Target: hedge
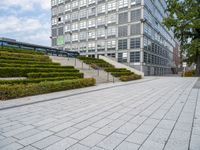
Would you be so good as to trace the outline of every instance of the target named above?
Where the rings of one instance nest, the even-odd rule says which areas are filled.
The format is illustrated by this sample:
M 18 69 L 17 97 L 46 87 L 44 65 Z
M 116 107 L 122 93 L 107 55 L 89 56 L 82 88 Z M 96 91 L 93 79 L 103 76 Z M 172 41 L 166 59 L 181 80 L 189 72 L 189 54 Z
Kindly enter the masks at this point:
M 132 72 L 111 72 L 111 76 L 112 75 L 115 77 L 127 76 L 135 74 Z
M 69 73 L 71 72 L 66 73 L 62 72 L 52 72 L 50 73 L 28 73 L 27 77 L 31 79 L 38 78 L 43 78 L 58 77 L 76 77 L 83 78 L 84 76 L 84 74 L 82 73 L 77 72 L 73 73 L 74 72 Z
M 105 68 L 104 70 L 107 72 L 127 72 L 129 71 L 125 68 Z
M 49 57 L 44 55 L 36 55 L 30 54 L 20 53 L 8 52 L 4 52 L 0 51 L 0 57 L 12 57 L 27 58 L 32 58 L 37 60 L 37 59 L 41 60 L 39 59 L 45 59 L 43 60 L 48 59 L 49 59 Z
M 27 77 L 27 74 L 32 72 L 36 73 L 37 72 L 49 72 L 47 73 L 54 72 L 78 72 L 80 71 L 76 69 L 64 68 L 66 69 L 48 68 L 27 68 L 11 67 L 0 67 L 0 77 Z
M 192 71 L 187 71 L 184 73 L 182 73 L 182 76 L 187 77 L 191 77 L 195 76 L 195 70 L 190 70 Z
M 17 60 L 30 61 L 44 62 L 53 62 L 48 58 L 49 59 L 45 58 L 25 58 L 21 57 L 7 56 L 0 56 L 0 59 L 9 60 Z
M 37 65 L 35 64 L 40 65 L 53 65 L 60 66 L 60 64 L 59 63 L 47 62 L 42 62 L 31 60 L 16 60 L 4 59 L 0 59 L 0 63 L 4 63 L 17 64 L 33 64 Z
M 4 63 L 0 63 L 0 67 L 19 67 L 26 68 L 24 67 L 29 68 L 35 68 L 33 67 L 40 68 L 57 68 L 62 69 L 60 68 L 66 69 L 67 68 L 74 69 L 74 67 L 72 66 L 59 66 L 50 64 L 46 65 L 48 64 L 38 64 L 40 65 L 36 64 L 16 64 Z
M 7 100 L 9 99 L 22 97 L 35 95 L 49 93 L 54 92 L 67 90 L 72 89 L 81 88 L 90 86 L 94 86 L 96 82 L 95 79 L 91 78 L 89 78 L 87 79 L 68 80 L 64 81 L 50 81 L 38 83 L 29 84 L 25 85 L 24 84 L 18 85 L 0 85 L 0 100 Z
M 137 80 L 142 78 L 141 75 L 130 75 L 128 76 L 122 76 L 121 75 L 120 80 L 124 82 L 128 81 Z
M 44 52 L 40 52 L 32 50 L 28 50 L 16 48 L 3 47 L 5 48 L 0 48 L 0 51 L 11 52 L 19 53 L 23 53 L 35 55 L 44 55 L 45 53 Z
M 67 80 L 78 79 L 81 77 L 72 76 L 68 76 L 70 77 L 63 77 L 49 78 L 45 78 L 33 79 L 29 79 L 15 80 L 0 80 L 0 85 L 3 84 L 13 84 L 11 85 L 16 84 L 23 84 L 34 83 L 38 83 L 46 81 L 52 81 Z

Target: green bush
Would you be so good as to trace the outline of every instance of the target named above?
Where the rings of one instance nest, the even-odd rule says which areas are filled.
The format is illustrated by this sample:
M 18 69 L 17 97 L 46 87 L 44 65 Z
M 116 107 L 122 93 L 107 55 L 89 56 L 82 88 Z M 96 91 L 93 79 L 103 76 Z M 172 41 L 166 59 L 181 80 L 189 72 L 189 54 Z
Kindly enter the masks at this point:
M 18 67 L 22 68 L 20 67 L 25 68 L 57 68 L 62 69 L 60 68 L 66 69 L 67 68 L 74 69 L 74 67 L 72 66 L 61 66 L 49 64 L 48 65 L 46 64 L 16 64 L 4 63 L 0 63 L 0 67 Z
M 30 61 L 46 62 L 50 62 L 52 61 L 48 58 L 49 59 L 45 58 L 29 58 L 23 57 L 25 58 L 21 57 L 9 56 L 0 56 L 0 59 L 9 60 L 17 60 Z
M 191 70 L 189 71 L 184 72 L 186 73 L 182 73 L 182 76 L 187 77 L 191 77 L 195 76 L 195 70 Z
M 124 68 L 105 68 L 104 70 L 107 72 L 128 72 L 128 70 Z
M 0 80 L 0 85 L 7 84 L 13 84 L 11 85 L 16 84 L 23 84 L 34 83 L 38 83 L 46 81 L 54 81 L 67 80 L 78 79 L 81 77 L 72 76 L 68 76 L 70 77 L 61 77 L 47 78 L 32 79 L 28 79 L 14 80 Z
M 68 72 L 67 73 L 61 72 L 53 72 L 49 73 L 28 73 L 28 78 L 32 79 L 37 78 L 44 78 L 59 77 L 74 77 L 83 78 L 84 76 L 84 74 L 83 73 L 75 72 L 70 72 L 72 73 Z
M 143 78 L 139 75 L 130 75 L 128 76 L 122 76 L 121 75 L 120 80 L 124 82 L 128 81 L 137 80 Z
M 4 59 L 0 59 L 0 65 L 2 63 L 17 64 L 29 64 L 34 65 L 32 64 L 37 65 L 53 65 L 60 66 L 60 64 L 59 63 L 47 62 L 42 62 L 38 61 L 34 60 L 36 61 L 32 60 L 19 60 L 21 59 L 17 60 Z
M 64 81 L 52 81 L 37 83 L 30 84 L 24 85 L 26 84 L 14 85 L 0 85 L 0 100 L 5 100 L 9 99 L 22 97 L 36 95 L 41 94 L 54 92 L 67 90 L 72 89 L 81 88 L 95 85 L 95 79 L 91 78 L 89 78 L 87 79 L 68 80 Z
M 134 75 L 134 73 L 132 72 L 111 72 L 111 75 L 115 76 L 113 77 L 118 77 L 125 76 Z
M 0 57 L 11 57 L 26 58 L 41 59 L 45 59 L 43 60 L 48 59 L 49 59 L 49 57 L 44 55 L 38 55 L 34 54 L 36 55 L 30 54 L 20 53 L 8 52 L 0 51 Z
M 27 77 L 27 74 L 30 73 L 35 72 L 33 73 L 40 72 L 50 72 L 48 73 L 53 72 L 78 72 L 80 71 L 76 69 L 64 68 L 66 69 L 54 68 L 27 68 L 11 67 L 0 67 L 0 77 Z
M 3 47 L 5 48 L 0 48 L 0 51 L 8 52 L 21 53 L 27 54 L 40 55 L 44 55 L 45 53 L 44 52 L 40 52 L 32 50 L 28 50 L 16 48 Z

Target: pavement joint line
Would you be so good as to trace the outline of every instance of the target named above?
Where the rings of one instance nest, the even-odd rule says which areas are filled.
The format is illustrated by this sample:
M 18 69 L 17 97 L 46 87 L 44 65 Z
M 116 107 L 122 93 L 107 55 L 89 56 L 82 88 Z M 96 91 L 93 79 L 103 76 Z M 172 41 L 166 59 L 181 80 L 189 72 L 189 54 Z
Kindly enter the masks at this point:
M 120 143 L 113 149 L 115 149 L 123 142 L 133 133 L 134 133 L 134 131 L 138 129 L 146 120 L 150 118 L 151 115 L 155 113 L 159 108 L 167 102 L 168 101 L 164 101 L 159 107 L 158 109 L 152 112 L 150 116 L 146 118 L 136 129 L 132 132 Z M 139 150 L 143 144 L 144 144 L 147 139 L 155 129 L 158 125 L 160 123 L 158 123 L 151 132 L 150 134 L 149 132 L 149 134 L 145 141 L 140 145 Z M 157 98 L 158 100 L 157 100 L 151 104 L 151 105 L 146 108 L 148 108 L 154 104 L 159 100 L 159 98 L 163 96 L 164 95 L 166 94 L 163 94 L 159 97 Z M 171 95 L 175 94 L 177 92 L 173 93 L 175 92 L 171 93 L 170 94 L 167 99 L 169 99 Z M 161 120 L 158 122 L 161 122 L 162 118 Z M 145 108 L 144 112 L 146 110 Z M 141 110 L 140 114 L 142 112 Z M 178 89 L 177 90 L 178 92 Z
M 0 111 L 6 110 L 10 109 L 17 108 L 30 105 L 34 104 L 38 104 L 39 103 L 51 101 L 60 99 L 73 96 L 84 94 L 89 93 L 100 91 L 101 91 L 114 88 L 119 87 L 130 85 L 134 84 L 138 84 L 146 82 L 151 82 L 151 81 L 159 79 L 160 78 L 156 78 L 147 80 L 143 81 L 137 82 L 128 83 L 120 85 L 114 85 L 107 87 L 93 90 L 85 91 L 77 93 L 67 95 L 63 96 L 50 99 L 41 100 L 39 101 L 27 103 L 18 105 L 15 105 L 13 106 L 0 108 Z
M 200 95 L 199 96 L 200 89 L 198 89 L 196 100 L 195 104 L 194 115 L 193 113 L 192 127 L 190 133 L 190 137 L 189 142 L 188 149 L 190 149 L 191 139 L 192 139 L 193 131 L 194 124 L 196 112 L 197 109 L 198 99 Z
M 150 107 L 158 101 L 160 97 L 161 97 L 166 94 L 163 94 L 156 99 L 158 100 L 156 100 L 152 103 L 145 107 L 145 108 L 149 108 Z M 130 122 L 128 121 L 127 120 L 124 124 L 119 127 L 114 131 L 105 137 L 106 138 L 110 135 L 114 133 L 116 131 L 126 123 Z M 146 110 L 147 109 L 144 109 L 138 113 L 137 114 L 137 115 L 132 118 L 135 118 L 137 116 L 141 115 L 139 114 Z M 116 149 L 121 143 L 125 141 L 126 138 L 127 140 L 127 138 L 130 134 L 124 139 L 124 140 L 117 145 L 114 149 Z M 138 128 L 142 125 L 142 123 L 146 121 L 149 117 L 143 121 L 132 133 Z M 161 90 L 166 91 L 164 90 L 169 88 L 170 87 L 166 87 L 166 88 Z M 150 98 L 147 99 L 149 99 L 153 96 L 157 94 L 154 93 Z M 143 103 L 139 105 L 145 104 Z M 153 114 L 156 110 L 152 113 Z M 185 85 L 187 83 L 186 81 Z M 159 90 L 158 93 L 160 92 Z M 165 103 L 164 101 L 163 103 Z M 116 118 L 115 120 L 117 120 Z M 99 132 L 98 134 L 100 134 Z M 122 134 L 121 132 L 120 134 Z
M 192 90 L 192 86 L 188 95 L 187 94 L 187 99 L 182 107 L 182 108 L 178 117 L 176 120 L 172 129 L 164 145 L 163 150 L 165 149 L 168 142 L 173 132 L 178 121 L 183 110 L 185 106 L 188 101 L 188 99 Z M 194 82 L 194 84 L 195 84 L 195 83 Z

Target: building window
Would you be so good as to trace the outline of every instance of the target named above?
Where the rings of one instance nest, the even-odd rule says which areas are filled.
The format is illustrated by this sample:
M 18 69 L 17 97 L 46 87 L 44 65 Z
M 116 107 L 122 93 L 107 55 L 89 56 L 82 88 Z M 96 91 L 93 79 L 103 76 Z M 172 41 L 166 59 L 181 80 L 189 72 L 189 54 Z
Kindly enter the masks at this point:
M 82 21 L 80 23 L 80 29 L 83 29 L 87 28 L 87 24 L 86 20 Z
M 100 16 L 102 17 L 98 17 L 97 20 L 97 25 L 105 25 L 105 16 Z
M 105 41 L 98 41 L 97 44 L 97 50 L 100 51 L 105 51 Z
M 128 34 L 128 26 L 126 25 L 127 26 L 122 26 L 118 27 L 118 37 L 126 37 Z
M 90 7 L 92 8 L 88 8 L 88 16 L 91 16 L 96 15 L 96 7 Z
M 130 39 L 130 48 L 133 49 L 140 48 L 140 38 L 134 38 Z
M 88 44 L 88 52 L 95 52 L 95 42 L 91 42 L 89 43 Z
M 79 17 L 82 18 L 86 18 L 87 16 L 87 9 L 82 9 L 84 10 L 80 10 Z
M 76 33 L 72 34 L 72 41 L 78 41 L 78 35 L 79 34 Z
M 72 5 L 72 9 L 74 9 L 78 8 L 79 4 L 78 5 L 78 0 L 73 0 Z
M 88 4 L 90 4 L 88 5 L 96 3 L 96 0 L 88 0 Z
M 128 12 L 124 12 L 124 13 L 119 14 L 118 19 L 118 23 L 120 24 L 124 24 L 128 22 Z
M 88 22 L 88 27 L 95 27 L 96 26 L 96 22 L 95 19 L 90 19 Z
M 103 13 L 105 13 L 106 9 L 106 8 L 105 4 L 101 4 L 103 5 L 98 5 L 97 12 L 98 14 Z
M 70 11 L 71 9 L 71 4 L 69 3 L 68 2 L 65 6 L 65 11 Z
M 67 42 L 71 42 L 71 35 L 70 34 L 66 34 L 65 37 L 65 41 Z
M 65 27 L 65 32 L 67 32 L 71 31 L 71 25 L 70 24 L 66 24 Z
M 103 28 L 101 28 L 97 30 L 97 37 L 105 37 L 105 29 Z
M 107 22 L 108 24 L 112 23 L 116 23 L 116 14 L 109 14 L 107 18 Z
M 116 50 L 116 41 L 114 40 L 109 40 L 111 41 L 107 41 L 107 50 Z
M 108 9 L 107 7 L 108 11 L 116 10 L 116 1 L 109 1 L 107 5 Z
M 118 50 L 127 50 L 127 39 L 121 39 L 123 40 L 118 40 Z
M 141 9 L 137 9 L 139 10 L 135 10 L 131 11 L 131 22 L 135 22 L 140 21 L 141 17 Z
M 131 0 L 131 5 L 136 5 L 141 4 L 141 0 Z
M 80 0 L 79 4 L 81 8 L 82 7 L 87 5 L 87 0 Z
M 80 29 L 79 28 L 79 26 L 77 22 L 75 23 L 73 23 L 72 26 L 72 31 Z
M 128 0 L 118 0 L 119 9 L 120 8 L 128 7 Z
M 66 22 L 70 22 L 71 20 L 71 14 L 66 14 L 65 16 L 65 20 Z
M 109 28 L 108 26 L 107 33 L 108 31 L 107 36 L 116 36 L 116 27 L 114 26 L 110 26 Z
M 87 32 L 80 32 L 79 38 L 81 42 L 81 40 L 86 40 L 87 38 Z
M 132 24 L 131 27 L 131 35 L 137 35 L 141 34 L 141 30 L 140 26 L 141 28 L 140 24 L 141 23 L 137 24 Z
M 96 35 L 95 30 L 92 30 L 88 32 L 88 39 L 92 39 L 96 38 Z
M 77 12 L 73 12 L 71 15 L 71 19 L 73 20 L 77 20 L 79 16 L 78 10 Z
M 140 62 L 140 52 L 130 52 L 130 62 Z

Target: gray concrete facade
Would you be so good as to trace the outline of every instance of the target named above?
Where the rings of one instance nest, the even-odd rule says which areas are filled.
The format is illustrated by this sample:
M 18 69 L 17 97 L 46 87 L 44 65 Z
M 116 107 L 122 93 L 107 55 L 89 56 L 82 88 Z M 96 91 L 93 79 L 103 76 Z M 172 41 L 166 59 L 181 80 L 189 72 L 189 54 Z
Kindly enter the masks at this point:
M 171 69 L 174 65 L 173 60 L 173 49 L 175 45 L 174 37 L 172 32 L 167 30 L 162 24 L 163 18 L 167 15 L 163 12 L 166 8 L 166 4 L 165 0 L 121 0 L 52 0 L 52 46 L 58 48 L 65 50 L 77 51 L 84 55 L 94 57 L 98 57 L 98 55 L 103 55 L 113 57 L 115 57 L 119 62 L 124 63 L 137 69 L 144 72 L 147 75 L 162 75 L 171 73 Z

